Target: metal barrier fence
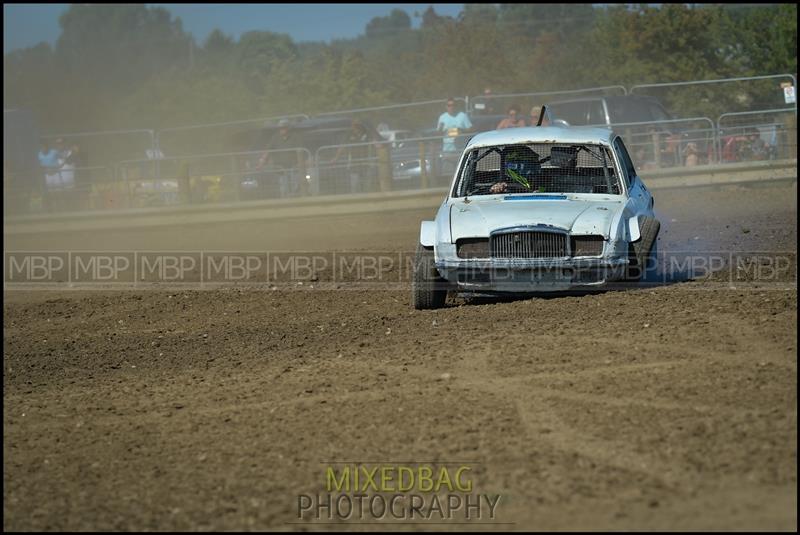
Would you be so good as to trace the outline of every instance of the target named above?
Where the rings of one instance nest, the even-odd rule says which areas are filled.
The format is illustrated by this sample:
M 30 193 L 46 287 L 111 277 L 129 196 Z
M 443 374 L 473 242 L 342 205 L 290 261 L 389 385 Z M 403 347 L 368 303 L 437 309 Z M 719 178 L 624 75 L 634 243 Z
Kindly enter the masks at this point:
M 742 161 L 797 158 L 797 118 L 794 108 L 724 113 L 717 120 L 717 149 L 721 163 Z
M 129 207 L 123 196 L 115 195 L 114 169 L 108 166 L 78 167 L 66 167 L 46 170 L 42 169 L 35 172 L 34 176 L 27 174 L 16 174 L 8 176 L 4 184 L 4 208 L 6 213 L 17 214 L 47 212 L 51 213 L 100 209 L 123 208 Z
M 131 204 L 137 207 L 278 198 L 310 195 L 315 171 L 310 152 L 304 147 L 261 151 L 236 152 L 163 158 L 157 161 L 145 160 L 121 161 L 117 168 L 118 179 L 125 184 Z
M 447 99 L 321 113 L 320 118 L 361 118 L 376 127 L 383 122 L 393 127 L 394 140 L 345 145 L 314 145 L 296 150 L 304 153 L 294 171 L 257 164 L 264 151 L 241 152 L 263 144 L 265 135 L 281 119 L 309 119 L 303 114 L 162 129 L 158 132 L 144 129 L 78 133 L 44 136 L 48 140 L 63 138 L 66 148 L 77 143 L 88 166 L 75 170 L 75 176 L 85 175 L 89 183 L 66 189 L 79 193 L 80 202 L 69 199 L 69 195 L 48 194 L 43 171 L 22 187 L 15 178 L 5 181 L 7 213 L 16 210 L 110 209 L 201 202 L 433 187 L 449 182 L 464 144 L 473 133 L 457 136 L 454 150 L 443 151 L 443 136 L 411 133 L 432 131 Z M 527 105 L 541 104 L 540 97 L 656 93 L 677 113 L 702 110 L 697 117 L 646 123 L 622 123 L 607 125 L 622 134 L 636 165 L 641 169 L 775 158 L 797 158 L 797 112 L 795 75 L 777 75 L 637 85 L 628 90 L 620 85 L 571 90 L 476 96 L 456 99 L 466 110 L 478 112 L 472 118 L 477 130 L 492 130 L 502 109 L 493 118 L 485 104 L 516 103 L 525 118 Z M 327 140 L 341 125 L 329 128 Z
M 705 117 L 644 122 L 617 123 L 609 125 L 596 125 L 610 128 L 622 136 L 635 166 L 641 170 L 658 168 L 708 164 L 717 162 L 716 139 L 716 129 L 713 121 Z
M 416 131 L 435 128 L 438 118 L 446 109 L 447 99 L 433 100 L 383 106 L 370 107 L 321 113 L 314 117 L 326 117 L 345 116 L 362 120 L 377 128 L 381 125 L 391 125 L 392 130 Z M 468 99 L 464 97 L 453 97 L 461 111 L 468 111 Z
M 621 92 L 622 96 L 627 94 L 626 87 L 619 85 L 579 89 L 523 93 L 482 95 L 470 97 L 469 101 L 471 114 L 480 115 L 505 115 L 509 106 L 518 106 L 519 117 L 523 118 L 528 122 L 531 108 L 546 103 L 541 97 L 582 95 L 589 96 L 609 96 Z
M 320 194 L 335 194 L 412 189 L 422 189 L 447 185 L 455 172 L 458 161 L 467 142 L 474 132 L 455 136 L 440 135 L 404 139 L 399 145 L 380 140 L 372 142 L 323 146 L 316 151 L 314 160 L 316 165 Z
M 293 122 L 310 118 L 304 114 L 293 114 L 272 117 L 176 127 L 162 129 L 157 132 L 155 142 L 162 153 L 171 156 L 191 155 L 206 152 L 218 153 L 252 149 L 251 145 L 258 137 L 257 133 L 267 127 L 277 127 L 278 122 L 283 119 Z
M 631 87 L 630 94 L 645 94 L 656 97 L 669 109 L 680 115 L 690 114 L 716 117 L 723 113 L 775 108 L 793 104 L 795 114 L 797 110 L 796 93 L 797 82 L 794 75 L 788 73 L 771 75 L 677 82 L 640 84 Z
M 393 143 L 383 140 L 360 143 L 321 146 L 313 154 L 306 148 L 221 153 L 123 161 L 114 166 L 101 166 L 57 170 L 49 176 L 29 177 L 32 187 L 19 187 L 19 177 L 9 177 L 4 187 L 6 213 L 55 212 L 91 210 L 108 210 L 201 203 L 223 202 L 425 188 L 446 186 L 452 178 L 459 158 L 472 132 L 453 137 L 439 135 L 412 138 Z M 796 158 L 796 117 L 790 108 L 721 114 L 716 123 L 707 117 L 640 123 L 619 123 L 606 126 L 622 135 L 638 170 L 774 158 Z
M 776 108 L 796 92 L 796 78 L 792 73 L 760 76 L 634 85 L 629 92 L 624 86 L 618 85 L 579 89 L 476 96 L 455 98 L 467 112 L 473 112 L 473 123 L 482 127 L 490 126 L 490 115 L 503 116 L 509 103 L 520 106 L 520 115 L 528 121 L 531 106 L 542 104 L 542 97 L 556 97 L 646 93 L 661 97 L 666 106 L 681 115 L 716 117 L 723 113 Z M 172 156 L 249 150 L 260 145 L 266 128 L 274 127 L 280 119 L 309 119 L 304 113 L 264 118 L 167 128 L 157 131 L 144 129 L 77 133 L 43 136 L 51 140 L 62 137 L 67 145 L 77 143 L 88 157 L 89 165 L 111 165 L 120 161 L 146 157 L 158 159 L 164 155 Z M 395 131 L 401 130 L 406 138 L 421 130 L 433 129 L 436 120 L 445 108 L 446 99 L 432 100 L 321 113 L 317 117 L 343 116 L 363 119 L 376 127 L 383 124 Z M 796 95 L 792 103 L 797 114 Z
M 105 166 L 112 165 L 119 161 L 132 158 L 143 157 L 148 154 L 153 154 L 156 147 L 156 134 L 154 130 L 142 129 L 126 130 L 89 132 L 41 136 L 52 143 L 59 139 L 63 139 L 64 149 L 71 149 L 75 146 L 79 147 L 83 160 L 89 162 L 94 166 Z

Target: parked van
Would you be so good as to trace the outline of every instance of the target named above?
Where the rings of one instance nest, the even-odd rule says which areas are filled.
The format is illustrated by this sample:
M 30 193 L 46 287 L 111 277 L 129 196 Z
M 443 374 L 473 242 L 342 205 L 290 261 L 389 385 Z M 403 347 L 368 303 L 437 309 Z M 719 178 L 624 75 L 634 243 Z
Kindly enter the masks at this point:
M 643 169 L 686 165 L 686 157 L 692 152 L 692 162 L 707 163 L 713 158 L 714 138 L 713 126 L 704 121 L 675 122 L 675 117 L 654 97 L 638 95 L 613 96 L 584 97 L 547 103 L 548 110 L 555 123 L 573 126 L 608 126 L 619 135 L 624 136 L 636 166 Z

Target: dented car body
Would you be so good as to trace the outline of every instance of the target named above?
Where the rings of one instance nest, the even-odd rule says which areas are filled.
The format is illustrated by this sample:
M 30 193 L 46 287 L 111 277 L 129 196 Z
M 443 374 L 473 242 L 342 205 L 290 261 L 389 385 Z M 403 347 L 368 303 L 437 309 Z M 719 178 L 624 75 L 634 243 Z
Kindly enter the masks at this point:
M 508 129 L 480 134 L 472 138 L 464 150 L 447 196 L 439 208 L 434 220 L 422 222 L 413 280 L 414 307 L 435 308 L 443 305 L 448 290 L 490 293 L 519 292 L 547 292 L 596 287 L 623 280 L 641 280 L 644 267 L 654 254 L 659 225 L 653 213 L 654 199 L 637 174 L 621 138 L 607 129 L 553 126 Z

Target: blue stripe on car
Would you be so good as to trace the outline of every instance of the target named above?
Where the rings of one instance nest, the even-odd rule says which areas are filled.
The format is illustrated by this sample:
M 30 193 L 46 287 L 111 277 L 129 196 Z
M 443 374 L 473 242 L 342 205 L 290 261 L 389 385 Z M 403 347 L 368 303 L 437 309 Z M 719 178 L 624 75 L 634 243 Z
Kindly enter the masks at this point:
M 519 195 L 515 196 L 507 196 L 502 199 L 505 201 L 533 200 L 563 200 L 567 199 L 567 195 Z

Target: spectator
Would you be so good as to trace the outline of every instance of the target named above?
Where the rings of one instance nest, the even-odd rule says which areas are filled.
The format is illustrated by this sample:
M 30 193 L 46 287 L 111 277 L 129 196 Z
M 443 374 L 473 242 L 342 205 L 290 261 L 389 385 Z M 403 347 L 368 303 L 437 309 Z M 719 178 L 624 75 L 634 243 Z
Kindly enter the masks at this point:
M 347 159 L 347 170 L 350 181 L 350 193 L 356 193 L 373 190 L 371 167 L 369 160 L 371 147 L 369 143 L 377 141 L 380 136 L 375 132 L 371 132 L 359 119 L 353 119 L 351 123 L 351 128 L 344 137 L 342 145 L 337 151 L 331 163 L 336 163 L 344 155 Z
M 64 187 L 74 187 L 75 179 L 75 165 L 71 149 L 66 147 L 63 139 L 59 138 L 56 142 L 57 150 L 59 154 L 59 158 L 61 182 Z
M 456 145 L 455 141 L 458 136 L 464 133 L 472 130 L 473 126 L 467 114 L 463 111 L 456 113 L 456 105 L 455 101 L 452 97 L 447 100 L 447 111 L 441 114 L 437 123 L 437 130 L 446 134 L 442 142 L 442 155 L 441 157 L 442 167 L 439 172 L 447 174 L 454 172 L 460 152 L 460 147 Z
M 529 124 L 531 126 L 538 126 L 539 118 L 542 112 L 542 106 L 533 106 L 530 111 L 530 115 Z M 542 124 L 539 126 L 549 126 L 549 121 L 546 114 L 542 120 Z
M 520 117 L 518 117 L 518 110 L 519 108 L 515 105 L 513 105 L 508 108 L 507 113 L 507 117 L 501 120 L 496 127 L 497 130 L 510 128 L 525 127 L 525 121 Z
M 691 142 L 687 144 L 685 152 L 685 166 L 696 166 L 700 164 L 700 152 L 695 142 Z
M 665 138 L 664 145 L 661 151 L 660 161 L 662 167 L 676 166 L 680 164 L 680 157 L 679 152 L 681 140 L 681 135 L 677 133 L 659 133 L 659 137 L 664 136 Z
M 489 87 L 485 87 L 483 94 L 483 97 L 477 97 L 474 106 L 474 112 L 484 115 L 490 115 L 494 114 L 494 107 L 492 98 L 492 91 Z
M 61 183 L 59 154 L 58 150 L 54 147 L 46 140 L 42 140 L 40 150 L 38 154 L 38 160 L 44 173 L 45 185 L 44 200 L 45 206 L 48 211 L 53 211 L 60 208 L 61 202 L 60 196 L 62 189 Z
M 301 154 L 302 143 L 298 135 L 292 130 L 288 119 L 281 119 L 278 125 L 280 130 L 271 138 L 266 151 L 259 160 L 256 170 L 260 171 L 265 165 L 270 164 L 276 168 L 279 176 L 279 189 L 281 199 L 296 194 L 302 189 L 303 194 L 307 189 L 306 179 L 300 180 L 300 174 L 304 163 Z M 261 190 L 267 189 L 267 177 L 259 176 Z
M 91 191 L 91 183 L 87 168 L 88 164 L 85 153 L 78 144 L 74 143 L 71 147 L 68 155 L 65 161 L 65 166 L 69 165 L 74 169 L 75 191 L 75 201 L 78 208 L 88 208 L 88 201 Z
M 458 152 L 455 142 L 455 138 L 461 134 L 471 130 L 473 126 L 467 114 L 463 111 L 456 113 L 456 104 L 453 98 L 447 99 L 447 111 L 441 114 L 437 123 L 437 130 L 448 134 L 443 139 L 442 151 L 446 153 L 451 153 Z
M 42 140 L 40 150 L 38 154 L 38 160 L 45 173 L 45 183 L 48 187 L 51 183 L 55 184 L 59 181 L 59 177 L 57 176 L 57 172 L 60 165 L 58 161 L 59 157 L 58 151 L 46 140 Z
M 769 158 L 769 153 L 767 145 L 761 136 L 760 132 L 756 127 L 749 130 L 747 136 L 751 155 L 753 160 L 765 160 Z

